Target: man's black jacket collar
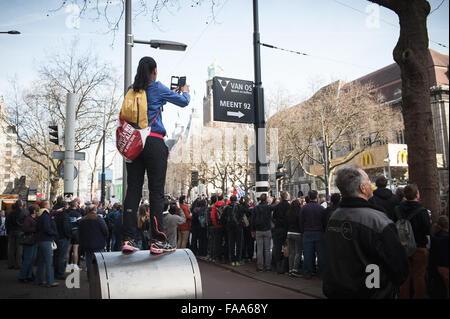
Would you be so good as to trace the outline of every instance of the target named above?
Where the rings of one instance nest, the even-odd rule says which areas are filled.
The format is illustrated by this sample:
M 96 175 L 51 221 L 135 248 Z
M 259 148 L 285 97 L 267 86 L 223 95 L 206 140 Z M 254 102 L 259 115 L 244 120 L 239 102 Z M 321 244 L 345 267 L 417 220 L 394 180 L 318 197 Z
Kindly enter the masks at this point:
M 383 208 L 379 206 L 372 204 L 366 200 L 362 198 L 356 197 L 343 197 L 338 207 L 347 208 L 371 208 L 379 211 L 384 213 L 385 212 Z

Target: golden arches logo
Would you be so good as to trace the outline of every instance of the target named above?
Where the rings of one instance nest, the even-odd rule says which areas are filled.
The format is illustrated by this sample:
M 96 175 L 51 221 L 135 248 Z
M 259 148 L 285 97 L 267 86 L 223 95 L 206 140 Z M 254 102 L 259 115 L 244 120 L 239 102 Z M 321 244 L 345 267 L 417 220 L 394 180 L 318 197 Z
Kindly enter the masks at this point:
M 374 163 L 372 155 L 370 153 L 366 153 L 361 156 L 361 165 L 362 167 L 370 165 L 374 165 L 372 164 Z
M 408 158 L 407 150 L 400 150 L 397 155 L 397 163 L 400 164 L 407 164 Z

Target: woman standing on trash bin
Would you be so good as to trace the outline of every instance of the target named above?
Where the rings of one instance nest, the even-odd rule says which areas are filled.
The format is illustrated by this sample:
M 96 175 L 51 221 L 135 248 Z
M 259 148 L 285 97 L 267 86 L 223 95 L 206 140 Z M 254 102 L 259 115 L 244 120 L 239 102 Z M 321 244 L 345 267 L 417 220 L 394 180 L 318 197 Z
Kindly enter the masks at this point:
M 150 57 L 143 57 L 139 63 L 134 82 L 128 89 L 132 89 L 137 92 L 144 88 L 147 96 L 147 107 L 148 122 L 151 127 L 151 132 L 147 139 L 142 153 L 131 163 L 127 163 L 127 191 L 124 204 L 122 232 L 123 242 L 122 253 L 129 253 L 139 250 L 135 240 L 137 225 L 137 212 L 142 193 L 145 171 L 147 171 L 149 192 L 151 230 L 151 236 L 150 253 L 159 254 L 170 251 L 174 251 L 175 247 L 169 244 L 167 237 L 163 232 L 162 218 L 165 182 L 168 154 L 168 148 L 164 141 L 166 131 L 162 122 L 162 106 L 168 102 L 181 107 L 186 107 L 190 103 L 189 85 L 183 86 L 178 93 L 169 89 L 157 80 L 157 66 L 155 60 Z

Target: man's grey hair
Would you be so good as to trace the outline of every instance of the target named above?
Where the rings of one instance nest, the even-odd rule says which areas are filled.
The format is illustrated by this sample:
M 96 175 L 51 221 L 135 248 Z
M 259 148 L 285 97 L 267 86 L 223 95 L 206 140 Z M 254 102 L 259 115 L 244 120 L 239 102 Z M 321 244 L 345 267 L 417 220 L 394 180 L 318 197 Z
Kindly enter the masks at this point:
M 339 169 L 337 173 L 335 182 L 343 197 L 358 197 L 360 193 L 359 185 L 364 184 L 364 176 L 361 174 L 359 166 L 352 164 L 343 167 Z

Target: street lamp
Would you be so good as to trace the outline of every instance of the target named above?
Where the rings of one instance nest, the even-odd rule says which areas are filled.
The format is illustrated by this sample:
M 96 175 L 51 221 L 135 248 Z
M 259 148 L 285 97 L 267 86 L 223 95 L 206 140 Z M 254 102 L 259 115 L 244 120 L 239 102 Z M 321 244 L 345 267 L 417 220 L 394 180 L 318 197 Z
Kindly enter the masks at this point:
M 134 40 L 133 38 L 133 43 L 137 43 L 150 45 L 152 48 L 164 50 L 181 51 L 185 51 L 187 45 L 182 43 L 172 41 L 160 40 L 152 40 L 148 41 L 140 40 Z
M 10 30 L 12 31 L 0 31 L 0 33 L 5 34 L 12 34 L 14 35 L 21 34 L 20 32 L 15 30 Z
M 103 143 L 102 148 L 103 153 L 102 158 L 102 164 L 101 183 L 101 202 L 104 207 L 105 203 L 105 151 L 106 123 L 106 118 L 105 120 L 106 114 L 106 105 L 104 102 L 103 127 Z
M 132 33 L 131 15 L 132 11 L 132 0 L 125 0 L 125 51 L 124 58 L 125 62 L 124 79 L 124 96 L 125 96 L 129 86 L 131 85 L 132 71 L 131 73 L 132 59 L 132 54 L 131 50 L 135 43 L 146 44 L 156 49 L 178 51 L 185 51 L 187 46 L 187 45 L 181 43 L 169 41 L 161 40 L 149 40 L 151 41 L 134 40 L 134 37 Z M 122 194 L 122 203 L 125 199 L 127 188 L 127 178 L 126 163 L 124 159 L 123 164 Z

